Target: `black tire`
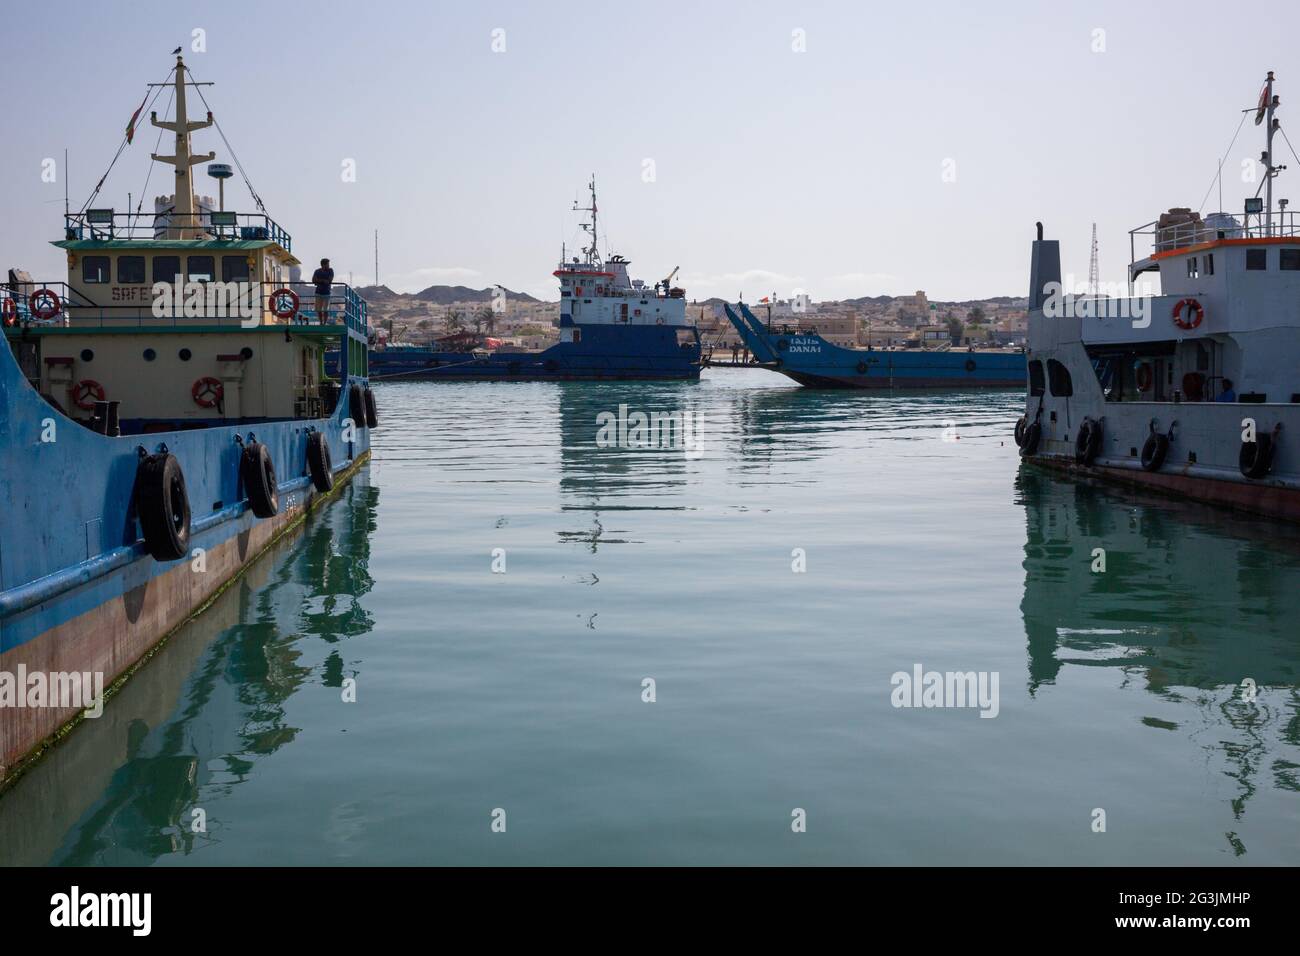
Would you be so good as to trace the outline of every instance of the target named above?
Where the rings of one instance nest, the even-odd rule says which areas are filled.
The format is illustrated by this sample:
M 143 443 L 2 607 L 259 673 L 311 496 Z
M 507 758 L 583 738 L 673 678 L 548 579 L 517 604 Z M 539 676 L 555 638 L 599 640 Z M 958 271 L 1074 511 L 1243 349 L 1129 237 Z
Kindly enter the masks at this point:
M 376 428 L 378 423 L 377 414 L 377 406 L 373 391 L 368 385 L 364 390 L 365 422 L 368 429 Z
M 188 552 L 191 514 L 183 472 L 177 459 L 169 453 L 160 453 L 142 459 L 137 469 L 136 503 L 138 516 L 148 552 L 156 561 L 171 561 L 184 557 Z
M 1263 478 L 1271 468 L 1273 457 L 1272 435 L 1268 433 L 1261 433 L 1256 436 L 1256 442 L 1242 442 L 1239 457 L 1239 467 L 1242 474 L 1246 477 L 1253 479 Z
M 864 361 L 858 361 L 856 368 L 857 373 L 861 375 L 867 373 L 868 369 L 867 363 Z
M 258 442 L 246 445 L 241 457 L 240 470 L 246 496 L 256 517 L 261 518 L 268 518 L 277 515 L 279 506 L 278 487 L 274 466 L 269 452 L 264 444 Z
M 1022 455 L 1026 456 L 1033 455 L 1037 450 L 1041 437 L 1041 424 L 1036 421 L 1028 425 L 1025 430 L 1024 437 L 1024 442 L 1021 448 Z
M 1145 471 L 1152 472 L 1159 471 L 1165 460 L 1169 446 L 1169 441 L 1167 436 L 1158 432 L 1151 432 L 1141 451 L 1141 466 Z
M 1079 464 L 1090 465 L 1095 459 L 1100 450 L 1101 440 L 1101 424 L 1093 419 L 1085 419 L 1081 425 L 1076 438 L 1075 458 Z
M 509 375 L 518 375 L 521 371 L 521 366 L 519 362 L 513 361 L 508 364 L 507 369 Z
M 559 364 L 557 360 L 553 359 L 548 359 L 544 366 L 546 371 L 552 373 L 557 372 L 559 368 Z
M 1015 444 L 1019 447 L 1023 447 L 1025 442 L 1027 423 L 1026 416 L 1022 415 L 1017 421 L 1014 428 L 1014 438 Z
M 349 386 L 349 415 L 353 422 L 355 428 L 359 429 L 366 427 L 366 420 L 364 393 L 360 384 L 354 383 Z
M 328 441 L 323 432 L 310 432 L 307 437 L 307 460 L 309 472 L 313 485 L 319 493 L 329 492 L 334 486 L 334 475 L 332 467 L 332 459 Z
M 965 370 L 969 373 L 975 371 L 977 366 L 974 359 L 967 359 L 965 363 Z

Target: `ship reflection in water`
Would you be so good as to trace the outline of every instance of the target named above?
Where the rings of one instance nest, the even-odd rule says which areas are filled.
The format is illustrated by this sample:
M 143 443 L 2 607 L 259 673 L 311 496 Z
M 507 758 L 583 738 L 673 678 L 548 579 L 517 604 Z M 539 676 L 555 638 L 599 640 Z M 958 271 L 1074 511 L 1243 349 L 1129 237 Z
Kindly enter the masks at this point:
M 1295 627 L 1296 595 L 1300 593 L 1300 529 L 1156 497 L 1121 498 L 1086 483 L 1067 482 L 1026 466 L 1016 482 L 1027 520 L 1023 611 L 1028 647 L 1029 689 L 1035 696 L 1050 695 L 1055 684 L 1069 684 L 1072 669 L 1103 668 L 1119 672 L 1119 687 L 1153 695 L 1135 734 L 1185 736 L 1196 747 L 1226 806 L 1222 821 L 1224 845 L 1237 857 L 1250 850 L 1236 830 L 1260 792 L 1283 791 L 1291 800 L 1300 793 L 1300 694 L 1300 637 Z M 1294 833 L 1287 840 L 1293 853 L 1297 844 Z
M 1059 480 L 1020 464 L 1009 435 L 1023 400 L 1019 394 L 810 392 L 768 372 L 709 370 L 699 383 L 394 384 L 383 386 L 384 421 L 371 469 L 182 632 L 115 698 L 0 799 L 0 863 L 117 864 L 811 864 L 1296 864 L 1300 807 L 1300 641 L 1294 623 L 1300 583 L 1300 531 Z M 923 668 L 1000 674 L 996 720 L 968 711 L 892 707 L 891 674 Z M 618 417 L 636 412 L 688 415 L 695 445 L 644 448 L 619 440 Z M 808 832 L 790 832 L 793 807 L 807 810 Z M 508 811 L 507 833 L 491 832 L 493 808 Z M 656 679 L 657 702 L 642 701 L 644 678 Z M 1093 832 L 1094 810 L 1106 811 L 1106 832 Z M 793 572 L 794 552 L 806 552 L 806 572 Z M 357 703 L 340 702 L 353 678 Z
M 0 864 L 141 865 L 171 854 L 193 855 L 201 863 L 203 846 L 222 840 L 222 798 L 251 779 L 259 763 L 294 741 L 301 732 L 287 717 L 284 703 L 306 684 L 336 688 L 358 673 L 357 653 L 347 642 L 370 632 L 373 623 L 361 600 L 372 584 L 367 565 L 379 491 L 364 472 L 341 491 L 339 500 L 309 515 L 303 531 L 287 536 L 219 597 L 205 613 L 182 628 L 107 706 L 101 719 L 86 721 L 0 801 Z

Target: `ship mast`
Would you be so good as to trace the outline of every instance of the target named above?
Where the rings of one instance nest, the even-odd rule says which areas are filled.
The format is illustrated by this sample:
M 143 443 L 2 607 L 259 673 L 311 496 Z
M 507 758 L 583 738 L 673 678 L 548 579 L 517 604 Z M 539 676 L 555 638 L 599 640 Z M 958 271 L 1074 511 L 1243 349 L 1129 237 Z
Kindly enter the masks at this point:
M 586 257 L 586 264 L 600 266 L 601 261 L 598 249 L 598 231 L 597 208 L 595 180 L 593 172 L 589 187 L 591 198 L 591 205 L 587 207 L 579 207 L 575 199 L 574 211 L 591 212 L 591 223 L 581 223 L 581 227 L 591 235 L 591 245 L 583 250 Z
M 198 219 L 194 194 L 192 166 L 214 160 L 215 152 L 195 155 L 190 152 L 190 133 L 214 125 L 210 111 L 205 120 L 188 121 L 185 86 L 213 85 L 208 83 L 185 82 L 186 69 L 182 57 L 178 54 L 175 71 L 175 121 L 159 121 L 156 111 L 151 113 L 151 125 L 175 132 L 175 150 L 173 155 L 151 154 L 152 160 L 175 166 L 174 206 L 167 233 L 168 239 L 188 239 L 201 238 L 203 231 Z M 150 86 L 159 86 L 167 84 L 150 84 Z

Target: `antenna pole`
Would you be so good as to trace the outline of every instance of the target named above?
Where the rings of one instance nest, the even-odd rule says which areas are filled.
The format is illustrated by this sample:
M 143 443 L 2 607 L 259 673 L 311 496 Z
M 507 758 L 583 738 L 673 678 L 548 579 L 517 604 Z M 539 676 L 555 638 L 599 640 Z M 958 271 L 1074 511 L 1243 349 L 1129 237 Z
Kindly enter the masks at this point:
M 378 230 L 375 228 L 374 235 L 374 246 L 375 268 L 375 282 L 376 288 L 379 284 L 379 263 L 378 240 Z
M 1272 146 L 1275 129 L 1273 88 L 1274 76 L 1273 71 L 1268 71 L 1266 83 L 1267 125 L 1265 161 L 1266 169 L 1266 207 L 1265 227 L 1266 235 L 1272 235 L 1272 202 L 1274 167 L 1272 161 Z
M 1095 299 L 1099 293 L 1099 269 L 1098 246 L 1096 223 L 1094 222 L 1092 226 L 1091 254 L 1089 270 L 1089 295 Z
M 65 157 L 64 170 L 65 194 L 65 218 L 70 214 L 69 199 L 68 193 L 69 189 L 68 176 L 68 152 L 66 147 L 64 151 Z

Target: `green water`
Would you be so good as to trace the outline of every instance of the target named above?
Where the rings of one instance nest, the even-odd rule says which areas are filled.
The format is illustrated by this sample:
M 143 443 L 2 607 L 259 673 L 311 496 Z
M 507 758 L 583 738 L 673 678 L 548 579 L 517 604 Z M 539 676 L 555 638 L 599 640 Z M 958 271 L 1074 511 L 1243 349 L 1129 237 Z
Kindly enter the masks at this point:
M 1299 537 L 1273 525 L 1052 480 L 1020 466 L 1009 438 L 1019 395 L 877 395 L 802 391 L 763 371 L 715 370 L 697 384 L 408 384 L 382 386 L 373 466 L 152 660 L 97 721 L 87 722 L 0 802 L 0 862 L 75 864 L 937 864 L 1293 864 L 1300 862 Z M 997 717 L 969 708 L 894 708 L 891 675 L 924 669 L 997 673 Z M 598 414 L 682 409 L 700 426 L 696 448 L 598 447 Z M 806 812 L 806 832 L 792 832 L 794 809 Z M 1106 571 L 1093 572 L 1095 548 L 1105 549 Z M 1094 832 L 1095 809 L 1105 810 L 1105 832 Z

